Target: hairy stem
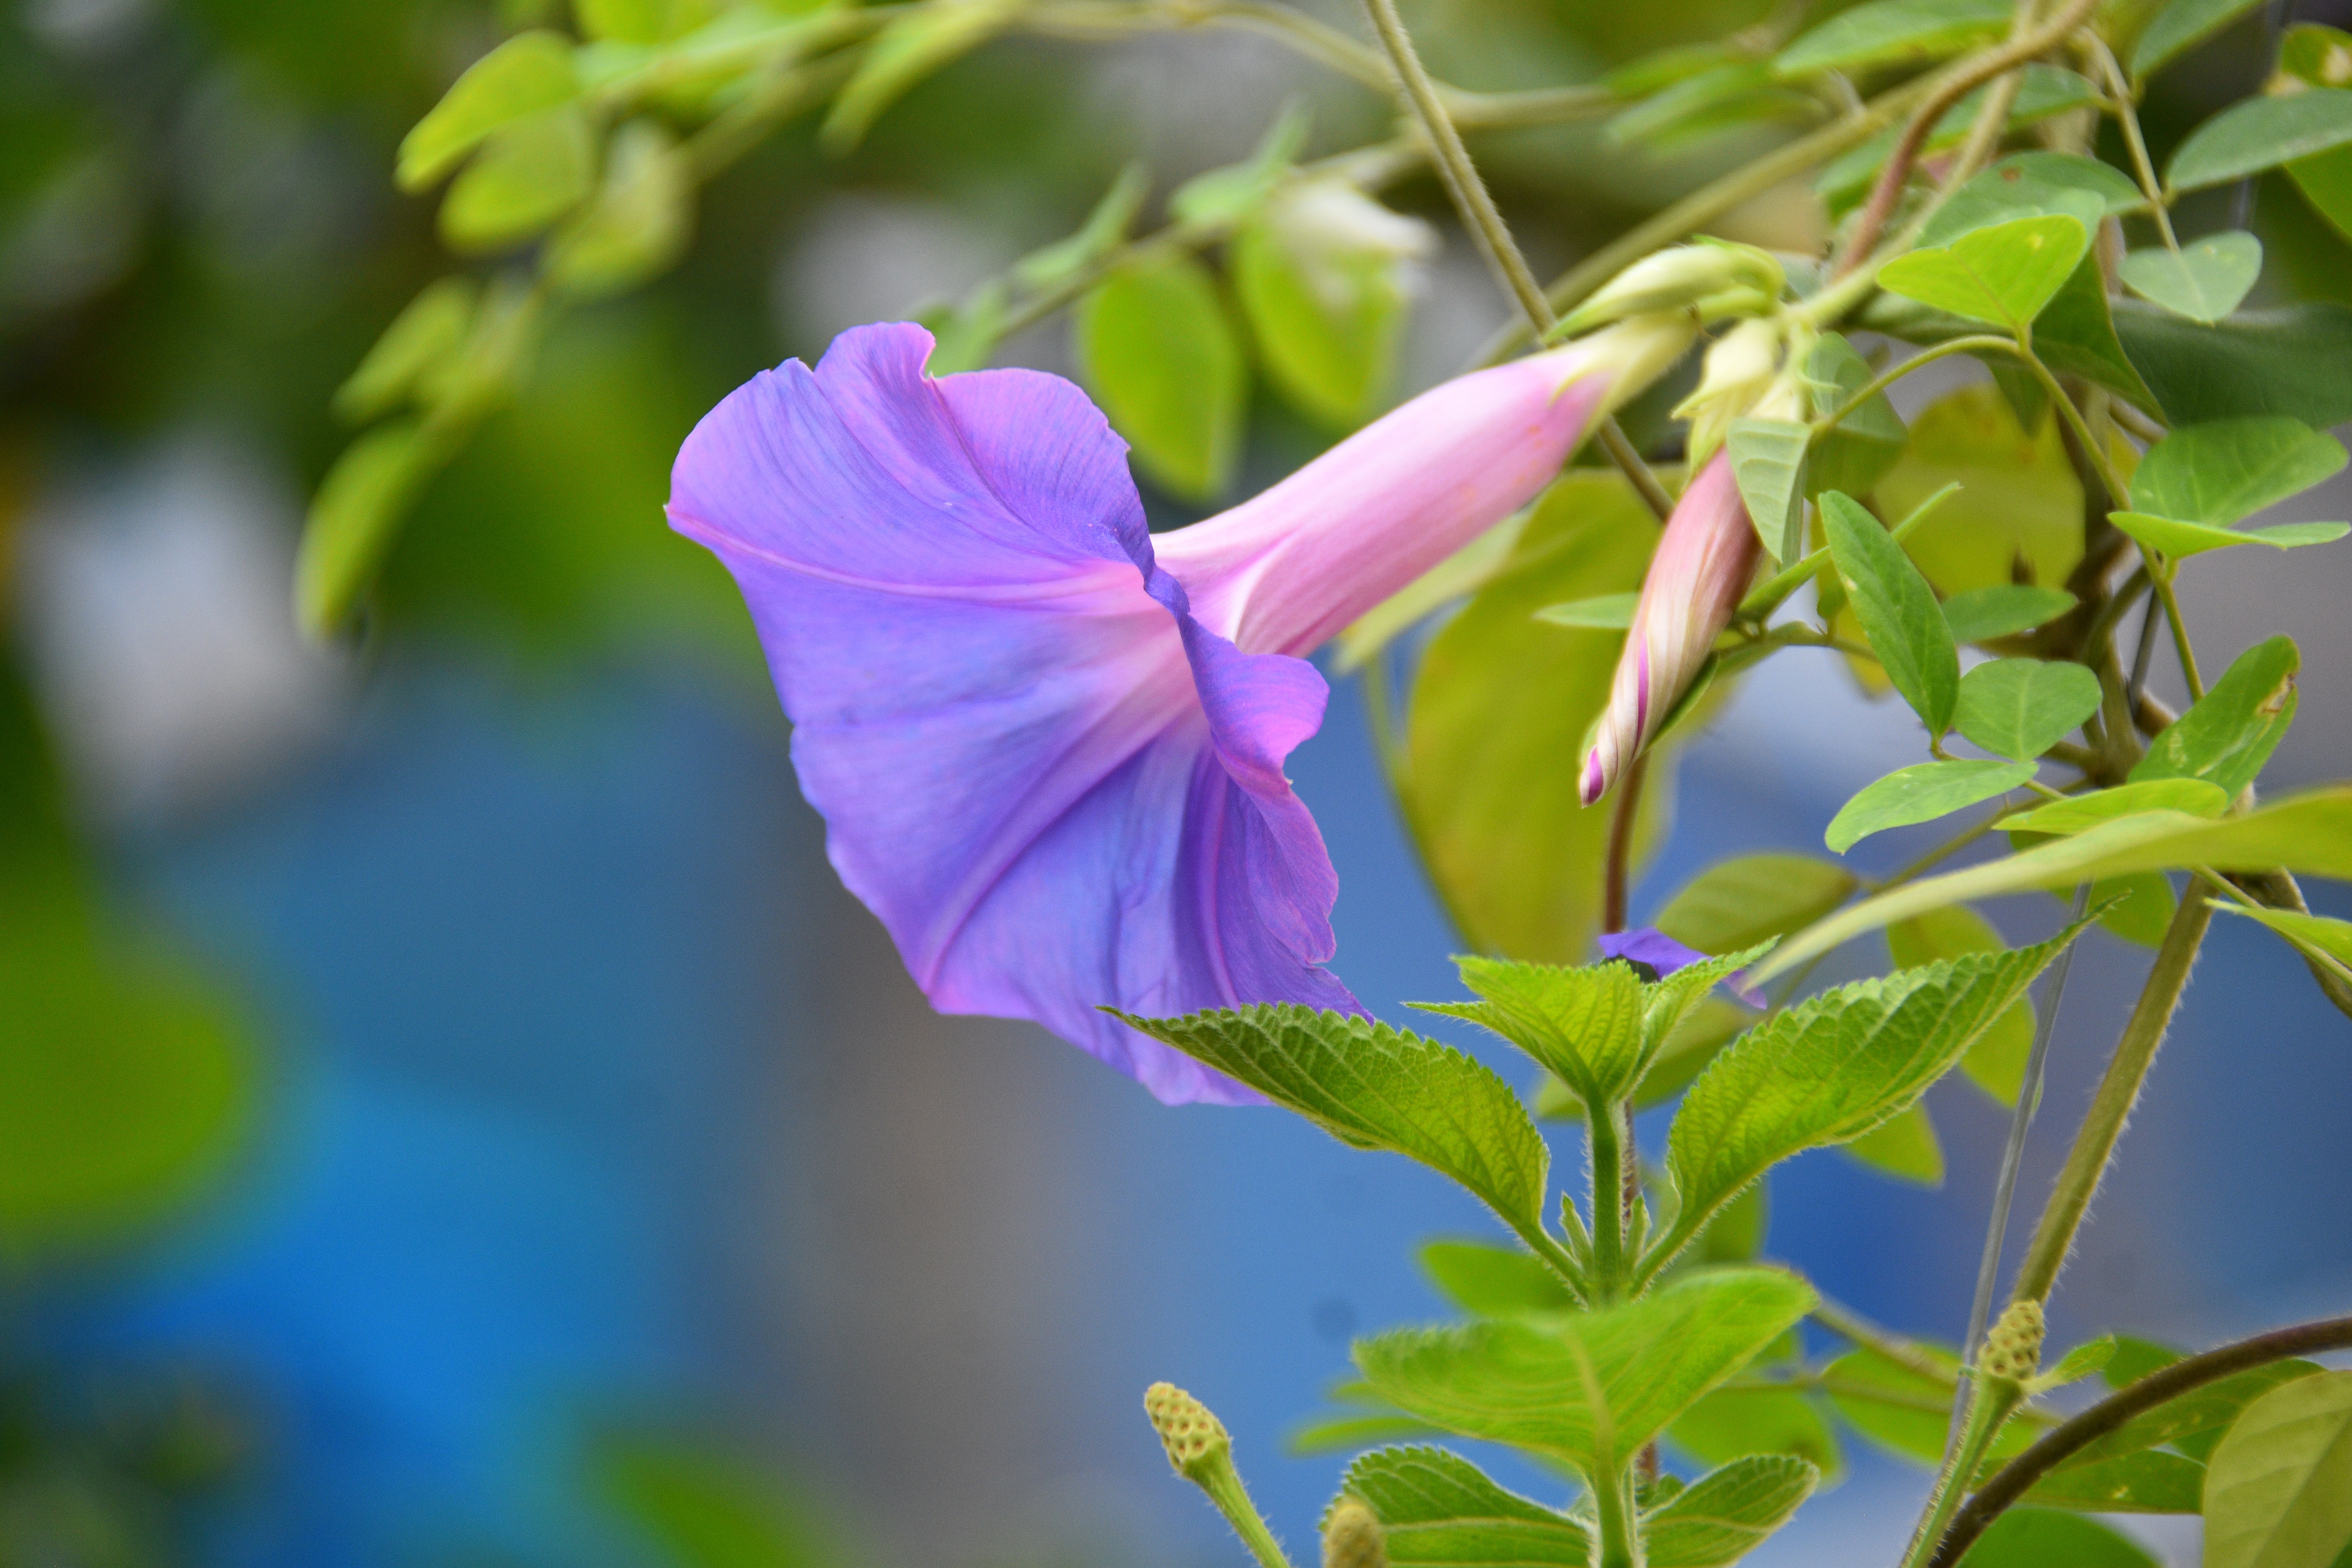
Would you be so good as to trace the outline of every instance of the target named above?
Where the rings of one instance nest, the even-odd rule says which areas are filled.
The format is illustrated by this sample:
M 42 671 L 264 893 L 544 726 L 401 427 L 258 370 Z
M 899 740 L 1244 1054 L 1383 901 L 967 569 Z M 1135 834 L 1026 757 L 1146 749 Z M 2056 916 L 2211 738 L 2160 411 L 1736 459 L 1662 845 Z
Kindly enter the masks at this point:
M 1971 1376 L 1967 1423 L 1958 1443 L 1954 1445 L 1936 1479 L 1929 1501 L 1903 1560 L 1903 1568 L 1925 1568 L 2007 1417 L 2022 1400 L 2022 1385 L 2007 1378 L 1993 1379 Z
M 1952 1370 L 1915 1342 L 1867 1320 L 1859 1313 L 1819 1293 L 1816 1289 L 1817 1301 L 1810 1316 L 1829 1331 L 1909 1371 L 1941 1384 L 1952 1380 Z
M 2204 1385 L 2247 1370 L 2295 1356 L 2352 1347 L 2352 1317 L 2340 1317 L 2268 1332 L 2176 1363 L 2154 1372 L 2053 1429 L 1990 1478 L 1954 1516 L 1929 1564 L 1929 1568 L 1954 1568 L 1993 1519 L 2022 1498 L 2043 1476 L 2085 1447 L 2117 1430 L 2137 1416 Z
M 1588 1106 L 1587 1110 L 1591 1170 L 1592 1297 L 1600 1304 L 1618 1299 L 1622 1294 L 1628 1270 L 1624 1239 L 1626 1220 L 1626 1174 L 1631 1166 L 1630 1131 L 1621 1105 Z
M 2202 939 L 2213 916 L 2209 901 L 2193 896 L 2181 899 L 2165 934 L 2153 968 L 2116 1047 L 2021 1265 L 2012 1293 L 2017 1300 L 2044 1300 L 2049 1296 L 2183 993 Z
M 1594 1478 L 1591 1491 L 1595 1501 L 1598 1542 L 1598 1568 L 1635 1568 L 1641 1560 L 1625 1475 L 1622 1472 L 1603 1478 Z

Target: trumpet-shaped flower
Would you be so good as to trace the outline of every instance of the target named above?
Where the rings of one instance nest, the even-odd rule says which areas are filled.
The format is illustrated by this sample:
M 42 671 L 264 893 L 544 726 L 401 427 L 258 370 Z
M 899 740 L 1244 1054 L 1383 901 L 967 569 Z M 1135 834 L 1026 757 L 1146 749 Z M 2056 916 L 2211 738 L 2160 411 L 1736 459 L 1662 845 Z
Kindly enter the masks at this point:
M 1650 564 L 1604 709 L 1579 779 L 1580 797 L 1587 806 L 1596 803 L 1652 742 L 1691 682 L 1745 594 L 1761 553 L 1761 543 L 1749 521 L 1732 474 L 1728 451 L 1719 452 L 1706 464 L 1675 505 Z
M 1456 380 L 1391 413 L 1251 501 L 1174 534 L 1150 535 L 1119 440 L 1080 391 L 1057 377 L 1018 369 L 927 377 L 929 334 L 904 323 L 856 329 L 840 337 L 814 370 L 794 361 L 737 389 L 688 437 L 675 466 L 670 521 L 724 561 L 744 593 L 793 730 L 793 757 L 805 795 L 826 819 L 828 855 L 847 886 L 880 918 L 925 994 L 942 1011 L 1031 1018 L 1138 1079 L 1166 1102 L 1255 1100 L 1255 1094 L 1098 1011 L 1163 1015 L 1266 1001 L 1361 1011 L 1329 973 L 1336 877 L 1315 823 L 1282 773 L 1286 755 L 1320 726 L 1328 689 L 1303 654 L 1540 490 L 1601 415 L 1656 374 L 1688 343 L 1686 326 L 1637 321 L 1566 348 Z

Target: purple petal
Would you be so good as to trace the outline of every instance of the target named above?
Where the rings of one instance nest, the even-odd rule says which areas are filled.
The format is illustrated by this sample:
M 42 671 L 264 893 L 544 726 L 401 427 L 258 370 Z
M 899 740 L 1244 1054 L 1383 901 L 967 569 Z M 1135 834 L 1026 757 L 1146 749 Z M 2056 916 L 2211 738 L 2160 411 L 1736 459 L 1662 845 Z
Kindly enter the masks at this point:
M 688 437 L 673 474 L 672 526 L 714 549 L 741 585 L 794 730 L 792 752 L 806 796 L 828 822 L 828 854 L 846 884 L 884 921 L 916 981 L 941 1010 L 1032 1018 L 1141 1081 L 1163 1100 L 1252 1101 L 1254 1093 L 1097 1011 L 1102 1004 L 1149 1016 L 1272 1000 L 1361 1011 L 1327 972 L 1337 879 L 1311 816 L 1281 774 L 1287 752 L 1319 727 L 1328 689 L 1309 664 L 1281 655 L 1246 655 L 1192 621 L 1182 587 L 1158 567 L 1120 443 L 1081 392 L 1058 378 L 1020 370 L 925 379 L 929 334 L 896 324 L 845 332 L 814 371 L 793 362 L 733 393 Z
M 1654 928 L 1637 928 L 1621 932 L 1601 934 L 1596 942 L 1603 957 L 1628 961 L 1647 966 L 1661 979 L 1690 965 L 1706 961 L 1712 956 L 1685 945 Z M 1743 982 L 1744 970 L 1727 975 L 1721 983 L 1751 1005 L 1763 1005 L 1763 998 Z

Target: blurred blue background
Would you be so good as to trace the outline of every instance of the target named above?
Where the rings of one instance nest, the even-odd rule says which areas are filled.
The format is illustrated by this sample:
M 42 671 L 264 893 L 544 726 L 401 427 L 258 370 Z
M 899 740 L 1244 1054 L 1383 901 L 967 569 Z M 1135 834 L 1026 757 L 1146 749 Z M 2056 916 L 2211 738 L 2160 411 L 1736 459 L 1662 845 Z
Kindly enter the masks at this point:
M 1145 1384 L 1171 1378 L 1216 1408 L 1276 1530 L 1307 1543 L 1341 1461 L 1288 1456 L 1284 1438 L 1344 1371 L 1351 1334 L 1443 1312 L 1412 1252 L 1428 1236 L 1490 1234 L 1476 1208 L 1417 1166 L 1350 1152 L 1273 1110 L 1172 1109 L 1030 1026 L 934 1016 L 826 865 L 741 616 L 715 565 L 660 526 L 667 457 L 697 413 L 752 369 L 976 279 L 1070 224 L 1130 149 L 1167 181 L 1234 157 L 1302 79 L 1286 56 L 1228 39 L 986 51 L 910 100 L 903 131 L 836 164 L 810 151 L 805 125 L 713 193 L 688 274 L 642 299 L 579 317 L 548 350 L 540 384 L 427 499 L 362 647 L 326 655 L 299 643 L 282 611 L 299 500 L 338 439 L 321 412 L 332 385 L 435 259 L 419 214 L 385 189 L 390 143 L 497 26 L 478 5 L 25 0 L 0 42 L 10 153 L 0 479 L 8 679 L 35 696 L 15 745 L 52 761 L 59 837 L 6 862 L 17 889 L 71 885 L 106 931 L 188 973 L 239 1041 L 215 1158 L 167 1205 L 0 1253 L 0 1512 L 82 1521 L 42 1563 L 399 1564 L 1209 1564 L 1237 1560 L 1209 1510 L 1171 1478 L 1139 1408 Z M 2266 932 L 2222 921 L 2056 1306 L 2061 1342 L 2114 1328 L 2192 1343 L 2327 1310 L 2352 1295 L 2352 1238 L 2333 1194 L 2352 1176 L 2352 1029 Z M 1913 758 L 1911 739 L 1821 656 L 1791 653 L 1751 677 L 1686 756 L 1675 831 L 1640 887 L 1637 915 L 1711 859 L 1757 847 L 1818 847 L 1821 823 L 1861 782 Z M 1774 1185 L 1769 1249 L 1880 1321 L 1949 1339 L 1962 1328 L 2002 1116 L 1958 1082 L 1932 1097 L 1951 1163 L 1940 1190 L 1904 1187 L 1832 1152 L 1801 1158 Z M 1339 682 L 1326 728 L 1291 763 L 1341 872 L 1337 972 L 1378 1013 L 1454 994 L 1448 933 L 1382 787 L 1354 683 Z M 2284 626 L 2305 640 L 2302 713 L 2274 771 L 2282 784 L 2352 773 L 2352 554 L 2238 552 L 2191 579 L 2191 626 L 2222 658 Z M 1595 169 L 1572 145 L 1521 150 L 1504 179 L 1547 263 L 1696 177 L 1693 167 Z M 2024 1201 L 2037 1198 L 2147 958 L 2095 933 L 2073 971 Z M 1759 1562 L 1884 1562 L 1922 1489 L 1918 1473 L 1857 1449 L 1851 1474 Z M 1752 16 L 1729 3 L 1642 26 L 1593 6 L 1464 8 L 1539 34 L 1554 78 Z M 1433 265 L 1406 356 L 1408 388 L 1444 375 L 1504 313 L 1458 234 Z M 1310 451 L 1307 434 L 1269 409 L 1256 422 L 1255 482 Z M 2183 122 L 2251 57 L 2228 50 L 2158 109 Z M 2337 255 L 2273 203 L 2273 248 L 2324 274 Z M 2057 923 L 2046 899 L 1997 910 L 2012 940 Z M 1066 371 L 1059 329 L 1045 328 L 1011 357 Z M 1895 834 L 1856 857 L 1887 870 L 1929 840 Z M 1804 214 L 1759 208 L 1753 236 L 1787 239 Z M 1352 100 L 1326 106 L 1337 134 L 1372 112 Z M 987 130 L 940 153 L 943 127 Z

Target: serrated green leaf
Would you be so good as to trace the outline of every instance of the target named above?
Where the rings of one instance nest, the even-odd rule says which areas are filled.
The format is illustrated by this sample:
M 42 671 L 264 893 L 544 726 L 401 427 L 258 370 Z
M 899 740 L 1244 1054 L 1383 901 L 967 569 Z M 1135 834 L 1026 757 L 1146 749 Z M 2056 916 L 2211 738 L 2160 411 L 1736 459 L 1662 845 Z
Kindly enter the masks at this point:
M 2125 784 L 2044 804 L 2004 819 L 2000 826 L 2005 831 L 2060 835 L 2077 833 L 2126 816 L 2154 810 L 2174 811 L 2208 818 L 2221 816 L 2231 798 L 2222 788 L 2200 778 L 2168 777 Z
M 575 101 L 509 123 L 488 136 L 478 156 L 462 171 L 442 201 L 437 226 L 444 242 L 456 251 L 473 255 L 504 250 L 536 237 L 581 204 L 589 195 L 594 180 L 596 154 L 594 132 L 585 110 Z
M 1756 1020 L 1757 1012 L 1718 995 L 1701 998 L 1668 1034 L 1636 1086 L 1631 1102 L 1636 1111 L 1666 1102 L 1688 1085 L 1721 1048 Z M 1582 1117 L 1583 1102 L 1558 1079 L 1547 1074 L 1536 1100 L 1536 1113 L 1542 1117 Z
M 1287 1004 L 1199 1013 L 1178 1018 L 1147 1019 L 1118 1014 L 1122 1020 L 1306 1117 L 1345 1143 L 1401 1152 L 1454 1179 L 1518 1230 L 1538 1227 L 1547 1199 L 1548 1150 L 1516 1094 L 1489 1068 L 1447 1046 L 1370 1020 Z
M 2235 230 L 2188 242 L 2176 251 L 2160 247 L 2135 251 L 2124 257 L 2118 270 L 2122 281 L 2137 294 L 2177 314 L 2209 324 L 2231 313 L 2257 282 L 2263 264 L 2263 246 L 2252 234 Z
M 2130 511 L 2110 512 L 2110 521 L 2134 541 L 2177 561 L 2218 549 L 2256 542 L 2282 550 L 2335 542 L 2352 532 L 2352 524 L 2342 522 L 2305 522 L 2251 529 L 2220 527 Z
M 1639 1300 L 1566 1318 L 1545 1329 L 1515 1322 L 1482 1322 L 1457 1329 L 1399 1331 L 1356 1342 L 1356 1364 L 1377 1391 L 1408 1413 L 1461 1436 L 1506 1442 L 1560 1458 L 1589 1478 L 1612 1474 L 1696 1400 L 1731 1375 L 1811 1310 L 1816 1297 L 1801 1280 L 1773 1269 L 1727 1268 L 1686 1274 Z
M 2006 944 L 1988 920 L 1963 905 L 1927 912 L 1886 928 L 1892 962 L 1901 970 L 1968 954 L 2006 951 Z M 2021 1089 L 2034 1035 L 2035 1016 L 2031 997 L 2021 997 L 1989 1026 L 1962 1058 L 1961 1069 L 1978 1087 L 2004 1105 L 2013 1105 Z
M 1703 1477 L 1641 1520 L 1647 1568 L 1725 1568 L 1745 1557 L 1791 1517 L 1819 1484 L 1820 1472 L 1803 1458 L 1774 1454 L 1761 1454 L 1741 1458 Z
M 1080 301 L 1075 319 L 1076 355 L 1092 389 L 1116 429 L 1131 444 L 1137 462 L 1150 478 L 1173 494 L 1195 501 L 1212 499 L 1228 488 L 1238 455 L 1247 384 L 1243 354 L 1210 273 L 1190 256 L 1173 255 L 1120 268 Z
M 1591 1557 L 1591 1535 L 1582 1522 L 1502 1488 L 1466 1458 L 1435 1447 L 1380 1449 L 1359 1457 L 1344 1474 L 1340 1489 L 1363 1500 L 1381 1521 L 1387 1561 L 1396 1568 L 1459 1568 L 1467 1564 L 1512 1564 L 1516 1568 L 1584 1568 Z
M 2170 812 L 2150 812 L 2130 816 L 1991 862 L 1909 883 L 1849 907 L 1784 942 L 1755 967 L 1750 979 L 1759 983 L 1864 932 L 1931 909 L 2033 889 L 2058 889 L 2131 872 L 2202 867 L 2226 870 L 2273 869 L 2352 879 L 2352 786 L 2325 786 L 2280 797 L 2251 813 L 2213 822 Z
M 2035 629 L 2071 611 L 2079 602 L 2072 593 L 2060 589 L 2002 584 L 1964 591 L 1945 601 L 1942 611 L 1957 643 L 1986 643 Z
M 1658 931 L 1700 952 L 1717 955 L 1753 947 L 1809 925 L 1840 905 L 1859 884 L 1844 867 L 1814 857 L 1782 853 L 1765 853 L 1731 858 L 1708 867 L 1677 891 L 1652 922 Z
M 2269 415 L 2293 417 L 2318 429 L 2352 420 L 2352 309 L 2332 302 L 2307 302 L 2273 310 L 2243 311 L 2209 327 L 2131 300 L 2117 300 L 2114 322 L 2125 347 L 2171 420 L 2184 426 L 2229 418 Z
M 1860 1163 L 1897 1179 L 1930 1188 L 1940 1186 L 1947 1168 L 1940 1142 L 1925 1103 L 1916 1104 L 1841 1148 L 1843 1152 Z
M 429 284 L 387 327 L 362 362 L 334 395 L 333 407 L 339 417 L 359 424 L 388 412 L 412 395 L 436 366 L 454 359 L 463 344 L 472 321 L 478 290 L 470 279 L 452 277 Z
M 2144 195 L 2128 175 L 2095 159 L 2053 152 L 2012 153 L 1970 179 L 1938 206 L 1920 233 L 1918 244 L 1940 247 L 1972 231 L 2022 216 L 2068 215 L 2094 227 L 2101 219 L 2144 204 Z
M 2196 1513 L 2206 1468 L 2192 1459 L 2163 1451 L 2147 1451 L 2056 1470 L 2046 1476 L 2026 1493 L 2022 1500 L 2030 1505 L 2101 1512 Z
M 853 76 L 837 95 L 819 130 L 820 140 L 828 150 L 840 154 L 856 146 L 883 112 L 915 84 L 993 37 L 1010 25 L 1020 8 L 1021 0 L 947 0 L 895 16 L 866 47 Z
M 1748 1455 L 1789 1454 L 1806 1460 L 1832 1480 L 1843 1470 L 1840 1442 L 1821 1409 L 1806 1393 L 1792 1387 L 1769 1386 L 1741 1379 L 1703 1396 L 1667 1429 L 1665 1443 L 1703 1464 L 1722 1465 Z
M 1686 1095 L 1669 1131 L 1667 1167 L 1683 1202 L 1682 1211 L 1652 1255 L 1659 1262 L 1672 1258 L 1717 1210 L 1771 1165 L 1808 1149 L 1852 1142 L 1910 1108 L 2025 992 L 2035 975 L 2080 929 L 2073 926 L 2047 942 L 2000 953 L 1971 954 L 1826 991 L 1764 1021 L 1717 1058 Z
M 1877 277 L 1881 287 L 1934 308 L 2021 331 L 2031 323 L 2063 284 L 2089 248 L 2089 230 L 2078 216 L 2063 214 L 2018 218 L 1970 231 L 1945 247 L 1914 250 L 1885 264 Z
M 2069 1513 L 2030 1508 L 2012 1508 L 1995 1519 L 1960 1560 L 1961 1568 L 2162 1568 L 2158 1559 L 2131 1539 L 2097 1521 Z
M 2281 634 L 2242 652 L 2201 699 L 2156 738 L 2129 776 L 2133 784 L 2168 779 L 2197 779 L 2211 783 L 2232 799 L 2252 784 L 2287 731 L 2296 712 L 2300 653 L 2293 639 Z
M 313 638 L 330 638 L 348 622 L 414 501 L 442 464 L 439 446 L 425 437 L 418 421 L 403 418 L 366 432 L 343 452 L 323 479 L 311 506 L 295 566 L 295 601 L 297 623 Z
M 2132 510 L 2158 517 L 2225 527 L 2320 483 L 2346 468 L 2347 452 L 2335 438 L 2287 417 L 2252 417 L 2212 422 L 2178 429 L 2148 448 L 2131 480 Z
M 1915 764 L 1874 781 L 1847 801 L 1825 829 L 1825 844 L 1841 855 L 1864 837 L 1886 829 L 1931 821 L 2022 786 L 2037 771 L 2031 762 L 2006 763 L 1969 759 Z
M 1536 613 L 1536 618 L 1549 624 L 1577 628 L 1622 630 L 1629 628 L 1640 597 L 1638 590 L 1594 596 L 1547 607 Z
M 1567 1310 L 1578 1305 L 1567 1288 L 1546 1264 L 1527 1252 L 1475 1242 L 1434 1239 L 1423 1244 L 1418 1256 L 1424 1271 L 1444 1297 L 1466 1311 L 1479 1317 L 1505 1317 Z
M 2098 101 L 2100 96 L 2089 81 L 2074 72 L 2037 62 L 2023 68 L 2021 86 L 2009 116 L 2009 130 L 2016 130 Z M 1815 189 L 1837 214 L 1851 206 L 1866 191 L 1895 146 L 1899 132 L 1892 129 L 1832 161 L 1816 179 Z M 1984 106 L 1987 89 L 1979 87 L 1939 118 L 1921 150 L 1930 154 L 1957 145 L 1969 135 Z
M 1475 1022 L 1514 1045 L 1560 1079 L 1587 1103 L 1612 1101 L 1627 1092 L 1643 1065 L 1644 986 L 1629 963 L 1612 962 L 1576 968 L 1465 957 L 1455 961 L 1465 984 L 1482 999 L 1473 1003 L 1414 1003 L 1415 1008 Z
M 1961 679 L 1954 722 L 1967 739 L 1993 753 L 2021 762 L 2038 757 L 2097 712 L 2103 696 L 2097 677 L 2079 663 L 2003 658 L 1975 667 Z
M 2178 192 L 2192 191 L 2235 181 L 2281 164 L 2352 144 L 2352 89 L 2315 88 L 2282 96 L 2252 98 L 2238 102 L 2197 127 L 2174 153 L 2165 173 L 2168 189 Z
M 1774 70 L 1786 79 L 1828 70 L 1854 71 L 1881 67 L 1923 63 L 1949 56 L 2007 30 L 2011 13 L 2003 0 L 1874 0 L 1825 20 L 1797 37 L 1772 61 Z
M 1803 486 L 1810 427 L 1802 421 L 1742 416 L 1730 422 L 1726 442 L 1736 484 L 1748 514 L 1768 551 L 1783 563 L 1793 562 L 1803 554 Z
M 401 142 L 394 181 L 404 192 L 415 193 L 431 185 L 491 134 L 516 122 L 576 100 L 581 90 L 568 39 L 551 31 L 530 31 L 509 38 L 474 63 Z
M 1805 494 L 1810 498 L 1826 489 L 1866 496 L 1901 457 L 1909 433 L 1882 391 L 1864 400 L 1835 425 L 1816 437 L 1806 455 L 1803 474 Z M 1872 368 L 1843 336 L 1831 332 L 1819 339 L 1807 357 L 1803 372 L 1815 412 L 1823 416 L 1844 405 L 1874 378 Z
M 2136 79 L 2143 79 L 2259 5 L 2262 0 L 2170 0 L 2143 29 L 2133 49 L 2129 71 Z
M 638 119 L 618 128 L 608 149 L 603 180 L 592 204 L 553 237 L 545 264 L 546 277 L 552 287 L 574 298 L 600 298 L 632 289 L 668 269 L 684 252 L 691 233 L 693 182 L 670 132 L 656 121 Z
M 1932 738 L 1948 731 L 1957 701 L 1959 675 L 1957 648 L 1931 588 L 1902 548 L 1864 508 L 1843 494 L 1832 491 L 1822 494 L 1819 510 L 1830 549 L 1851 605 L 1891 681 L 1925 723 Z

